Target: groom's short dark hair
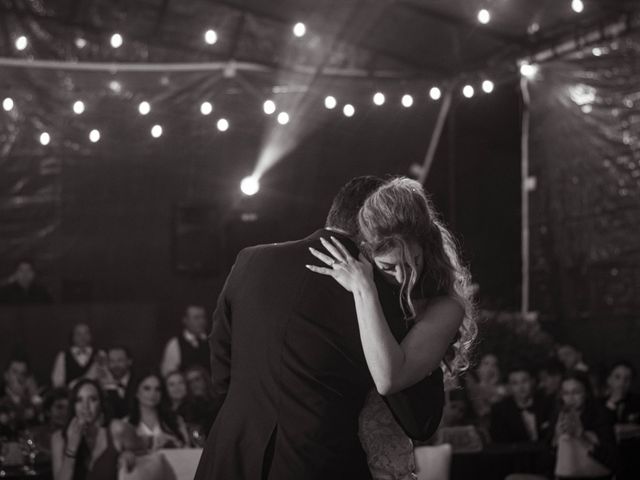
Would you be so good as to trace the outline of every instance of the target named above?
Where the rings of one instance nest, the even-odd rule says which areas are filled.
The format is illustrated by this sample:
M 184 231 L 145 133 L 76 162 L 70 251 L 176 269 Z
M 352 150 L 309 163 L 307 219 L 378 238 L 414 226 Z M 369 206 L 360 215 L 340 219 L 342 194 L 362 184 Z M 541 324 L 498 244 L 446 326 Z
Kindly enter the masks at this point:
M 374 176 L 369 175 L 356 177 L 343 186 L 334 198 L 325 223 L 326 228 L 336 228 L 344 231 L 351 236 L 356 236 L 358 233 L 358 213 L 367 198 L 384 183 L 384 179 Z

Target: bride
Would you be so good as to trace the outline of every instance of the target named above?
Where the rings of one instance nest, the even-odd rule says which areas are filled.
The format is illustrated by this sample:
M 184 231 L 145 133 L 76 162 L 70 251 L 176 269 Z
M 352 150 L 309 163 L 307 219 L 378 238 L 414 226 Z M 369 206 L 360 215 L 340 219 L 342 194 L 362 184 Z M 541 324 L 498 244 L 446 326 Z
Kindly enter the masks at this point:
M 420 183 L 401 176 L 388 181 L 371 194 L 358 214 L 362 252 L 357 259 L 335 238 L 321 240 L 326 252 L 311 249 L 311 253 L 327 266 L 307 266 L 311 271 L 332 277 L 353 295 L 365 357 L 377 391 L 369 395 L 360 416 L 360 436 L 374 480 L 402 480 L 414 478 L 413 443 L 399 428 L 381 397 L 401 391 L 419 382 L 438 368 L 443 368 L 450 380 L 469 366 L 469 351 L 477 330 L 473 315 L 469 272 L 460 263 L 453 237 L 441 223 Z M 374 279 L 374 268 L 388 282 L 398 289 L 398 299 L 408 327 L 400 344 L 394 337 L 384 316 Z

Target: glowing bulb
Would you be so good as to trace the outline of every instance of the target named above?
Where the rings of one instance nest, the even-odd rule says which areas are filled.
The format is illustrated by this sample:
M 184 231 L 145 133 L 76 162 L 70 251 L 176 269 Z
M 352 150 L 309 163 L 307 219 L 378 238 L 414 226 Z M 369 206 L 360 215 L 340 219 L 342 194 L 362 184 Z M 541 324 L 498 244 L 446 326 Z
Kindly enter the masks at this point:
M 474 88 L 470 85 L 465 85 L 463 88 L 462 92 L 463 94 L 466 98 L 470 98 L 473 97 L 474 93 Z
M 92 129 L 89 135 L 89 138 L 92 143 L 96 143 L 100 140 L 101 136 L 100 131 L 96 129 Z
M 206 101 L 201 104 L 200 109 L 202 115 L 207 115 L 211 114 L 213 110 L 213 106 L 210 102 Z
M 538 70 L 538 66 L 524 62 L 520 66 L 520 71 L 521 75 L 528 78 L 532 78 L 537 74 Z
M 3 109 L 8 112 L 12 110 L 14 107 L 14 102 L 12 98 L 8 97 L 4 99 L 2 103 Z
M 123 42 L 123 38 L 121 34 L 117 33 L 116 33 L 111 36 L 110 43 L 113 48 L 118 48 L 122 46 Z
M 49 134 L 46 132 L 42 132 L 39 138 L 40 143 L 44 146 L 48 145 L 49 144 L 51 139 Z
M 385 102 L 385 97 L 383 93 L 379 92 L 378 92 L 374 94 L 373 99 L 374 104 L 380 106 L 384 104 Z
M 584 4 L 582 0 L 572 0 L 571 7 L 575 13 L 581 13 L 584 9 Z
M 75 39 L 75 44 L 78 49 L 82 49 L 87 45 L 87 41 L 83 38 L 81 37 L 79 37 Z
M 224 118 L 222 118 L 218 120 L 216 125 L 218 130 L 222 132 L 224 132 L 228 130 L 229 128 L 229 121 Z
M 214 30 L 210 29 L 205 32 L 204 38 L 206 43 L 210 45 L 212 45 L 216 43 L 218 39 L 218 35 L 217 34 Z
M 121 83 L 116 80 L 113 80 L 109 82 L 109 88 L 115 93 L 120 93 L 122 89 L 122 87 Z
M 491 18 L 490 12 L 486 9 L 482 9 L 478 12 L 477 17 L 478 21 L 482 24 L 487 24 L 490 22 Z
M 17 50 L 21 51 L 26 49 L 28 45 L 28 40 L 26 36 L 20 36 L 16 39 L 15 44 L 15 46 Z
M 347 117 L 351 117 L 355 114 L 355 110 L 354 106 L 350 104 L 346 104 L 343 108 L 343 114 Z
M 306 33 L 306 27 L 304 23 L 299 22 L 294 25 L 293 30 L 294 35 L 299 38 L 304 36 Z
M 286 112 L 280 112 L 277 117 L 277 121 L 282 125 L 283 125 L 287 124 L 290 120 L 289 114 Z
M 413 98 L 411 95 L 407 94 L 404 94 L 401 100 L 402 105 L 406 108 L 408 108 L 412 106 L 414 102 Z
M 592 53 L 593 55 L 598 57 L 602 55 L 602 49 L 597 47 L 596 47 L 592 49 Z
M 79 100 L 75 102 L 74 101 L 73 108 L 74 113 L 78 114 L 78 115 L 82 114 L 85 110 L 85 106 L 83 102 Z
M 252 196 L 258 192 L 260 187 L 258 178 L 254 176 L 250 176 L 244 178 L 241 182 L 240 188 L 243 193 L 248 196 Z
M 437 87 L 432 87 L 430 90 L 429 94 L 431 99 L 435 101 L 436 101 L 440 99 L 442 94 L 440 89 Z
M 158 125 L 154 125 L 151 130 L 151 134 L 154 138 L 158 138 L 163 134 L 163 130 L 162 126 Z
M 146 115 L 150 113 L 151 107 L 149 103 L 150 102 L 144 101 L 140 103 L 138 107 L 139 113 L 142 115 Z
M 333 109 L 337 106 L 337 102 L 336 98 L 330 95 L 326 97 L 325 96 L 324 104 L 327 109 Z
M 489 94 L 490 92 L 491 94 L 494 89 L 494 83 L 490 80 L 487 79 L 482 82 L 482 89 L 485 93 Z
M 272 100 L 266 100 L 263 105 L 263 110 L 265 114 L 269 115 L 273 114 L 276 110 L 276 105 L 274 101 Z

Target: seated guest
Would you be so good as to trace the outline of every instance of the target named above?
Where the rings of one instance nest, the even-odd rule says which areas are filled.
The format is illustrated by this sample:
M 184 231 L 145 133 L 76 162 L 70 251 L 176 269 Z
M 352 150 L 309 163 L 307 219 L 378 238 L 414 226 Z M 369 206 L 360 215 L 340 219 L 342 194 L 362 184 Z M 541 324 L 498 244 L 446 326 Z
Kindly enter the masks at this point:
M 9 279 L 7 283 L 0 288 L 0 304 L 15 305 L 24 305 L 47 304 L 53 301 L 48 291 L 36 281 L 36 272 L 33 263 L 29 260 L 24 259 L 19 262 L 15 271 Z
M 90 329 L 88 325 L 84 323 L 78 323 L 72 329 L 70 345 L 66 350 L 59 352 L 56 357 L 52 373 L 52 385 L 57 388 L 71 386 L 76 381 L 81 378 L 97 378 L 98 374 L 98 368 L 96 360 L 98 352 L 92 347 L 92 337 Z
M 9 361 L 4 371 L 3 376 L 4 383 L 0 403 L 8 413 L 10 424 L 17 430 L 40 423 L 40 409 L 42 400 L 38 393 L 38 388 L 29 370 L 29 365 L 26 359 L 17 356 L 9 360 Z
M 564 367 L 558 360 L 552 359 L 543 364 L 538 371 L 538 390 L 546 400 L 552 403 L 556 402 L 560 389 L 564 372 Z
M 189 411 L 186 418 L 187 422 L 200 426 L 200 432 L 206 436 L 210 429 L 215 416 L 213 388 L 212 382 L 208 373 L 205 369 L 197 365 L 187 368 L 185 372 L 189 402 Z
M 121 419 L 129 415 L 129 407 L 132 401 L 134 394 L 134 381 L 132 378 L 132 367 L 133 361 L 127 347 L 123 346 L 115 346 L 108 349 L 107 354 L 107 368 L 103 370 L 104 374 L 101 376 L 100 381 L 106 396 L 106 400 L 113 418 Z
M 189 305 L 185 310 L 182 320 L 183 326 L 183 330 L 181 334 L 170 339 L 166 345 L 161 363 L 161 373 L 165 376 L 170 372 L 178 370 L 184 370 L 193 365 L 201 365 L 208 373 L 210 370 L 210 357 L 207 336 L 207 321 L 205 307 L 198 305 Z
M 493 406 L 491 413 L 491 421 L 490 434 L 494 443 L 521 443 L 536 442 L 547 438 L 547 432 L 550 427 L 551 408 L 540 395 L 536 395 L 534 375 L 526 368 L 521 366 L 515 366 L 508 371 L 508 388 L 511 395 Z
M 66 426 L 53 434 L 51 444 L 53 475 L 54 480 L 89 480 L 93 479 L 116 480 L 117 476 L 119 458 L 131 460 L 131 456 L 127 457 L 120 455 L 125 449 L 122 423 L 116 420 L 110 421 L 106 413 L 103 393 L 98 382 L 90 379 L 80 379 L 74 386 L 70 395 L 69 417 Z
M 145 440 L 147 447 L 151 450 L 156 450 L 162 448 L 180 448 L 188 445 L 188 435 L 184 421 L 181 417 L 176 416 L 171 410 L 168 403 L 168 398 L 160 375 L 149 373 L 140 377 L 137 382 L 130 415 L 127 419 L 128 423 L 134 427 L 138 436 Z
M 491 353 L 487 353 L 482 356 L 477 367 L 464 377 L 466 390 L 475 416 L 477 426 L 484 435 L 488 434 L 490 419 L 490 414 L 492 406 L 501 400 L 506 396 L 506 388 L 501 382 L 501 375 L 497 356 Z
M 640 423 L 640 397 L 631 391 L 631 386 L 635 376 L 635 369 L 628 361 L 619 361 L 612 365 L 608 372 L 605 389 L 604 404 L 609 415 L 610 420 L 612 424 L 625 423 Z
M 43 409 L 44 423 L 31 429 L 35 443 L 41 451 L 50 452 L 52 435 L 57 431 L 66 427 L 66 423 L 69 416 L 69 392 L 63 388 L 52 389 L 44 398 Z
M 558 360 L 562 363 L 566 372 L 569 372 L 573 370 L 584 372 L 588 372 L 589 368 L 583 360 L 583 354 L 573 345 L 566 343 L 565 344 L 561 344 L 556 347 L 556 352 Z
M 562 478 L 576 478 L 583 477 L 612 478 L 618 464 L 618 452 L 613 428 L 606 414 L 595 400 L 588 376 L 584 373 L 575 370 L 566 374 L 561 385 L 559 408 L 552 429 L 552 444 L 556 449 L 556 457 L 555 476 Z
M 188 403 L 188 395 L 186 381 L 184 375 L 181 371 L 175 371 L 169 373 L 165 378 L 165 386 L 168 396 L 170 407 L 175 414 L 185 418 L 186 410 Z

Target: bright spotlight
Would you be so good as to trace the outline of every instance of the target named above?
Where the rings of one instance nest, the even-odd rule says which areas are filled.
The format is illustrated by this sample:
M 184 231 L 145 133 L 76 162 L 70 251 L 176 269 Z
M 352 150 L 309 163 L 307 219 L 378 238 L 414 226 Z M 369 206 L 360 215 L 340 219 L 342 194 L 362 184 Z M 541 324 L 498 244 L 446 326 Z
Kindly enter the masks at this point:
M 151 107 L 149 103 L 150 102 L 144 101 L 142 103 L 141 101 L 138 107 L 139 113 L 142 115 L 146 115 L 150 113 Z
M 276 105 L 274 101 L 272 100 L 266 100 L 263 105 L 263 110 L 265 114 L 270 115 L 276 112 Z
M 77 37 L 75 40 L 75 44 L 78 49 L 83 49 L 87 44 L 87 40 L 81 37 Z
M 494 83 L 490 80 L 487 79 L 482 82 L 482 89 L 485 93 L 489 94 L 490 92 L 491 94 L 494 89 Z
M 206 101 L 202 103 L 200 107 L 200 111 L 202 115 L 207 115 L 211 114 L 213 110 L 213 106 L 210 102 Z
M 116 33 L 111 36 L 110 43 L 113 48 L 118 48 L 122 46 L 123 42 L 123 38 L 121 34 L 117 33 Z
M 431 99 L 435 101 L 439 100 L 440 99 L 442 94 L 441 90 L 437 87 L 432 87 L 430 90 L 429 94 Z
M 347 117 L 351 117 L 355 114 L 355 110 L 354 106 L 350 104 L 346 104 L 343 108 L 343 114 Z
M 48 145 L 49 144 L 51 139 L 49 134 L 46 132 L 42 132 L 39 138 L 40 143 L 44 146 Z
M 75 102 L 74 101 L 73 108 L 74 113 L 78 114 L 78 115 L 82 114 L 85 110 L 85 106 L 83 102 L 79 100 Z
M 222 132 L 224 132 L 228 130 L 230 125 L 229 124 L 228 120 L 224 119 L 226 118 L 222 118 L 218 120 L 216 125 L 218 130 Z
M 244 178 L 241 182 L 240 188 L 243 193 L 248 196 L 252 196 L 258 192 L 260 187 L 258 178 L 253 176 L 249 176 Z
M 491 18 L 490 12 L 486 9 L 482 9 L 478 12 L 477 17 L 478 21 L 482 24 L 487 24 L 490 22 Z
M 402 105 L 406 108 L 408 108 L 412 106 L 414 102 L 414 100 L 412 96 L 408 94 L 404 94 L 406 95 L 403 95 L 401 101 Z
M 385 102 L 385 96 L 383 93 L 379 92 L 378 92 L 374 94 L 373 99 L 374 104 L 380 106 L 384 104 Z
M 521 75 L 530 79 L 534 77 L 537 73 L 539 68 L 537 65 L 524 62 L 520 66 L 520 71 Z
M 15 42 L 15 46 L 17 50 L 21 51 L 26 49 L 28 45 L 28 41 L 27 37 L 23 35 L 18 37 Z
M 337 102 L 336 98 L 330 95 L 326 97 L 325 96 L 324 104 L 327 109 L 333 109 L 337 106 Z
M 100 131 L 96 129 L 93 129 L 89 134 L 89 138 L 92 143 L 96 143 L 100 140 L 101 136 Z
M 277 120 L 279 124 L 284 125 L 290 122 L 290 117 L 288 113 L 286 112 L 280 112 L 277 117 Z
M 299 22 L 294 25 L 293 30 L 294 35 L 299 38 L 303 37 L 306 33 L 306 27 L 304 23 Z
M 584 9 L 584 4 L 582 0 L 572 0 L 571 7 L 575 13 L 581 13 Z
M 8 97 L 6 97 L 3 101 L 2 103 L 3 109 L 7 112 L 11 111 L 14 107 L 14 102 L 12 98 Z
M 154 138 L 158 138 L 163 134 L 163 130 L 162 126 L 158 125 L 154 125 L 151 130 L 151 134 Z
M 462 92 L 465 97 L 468 98 L 472 98 L 475 92 L 474 93 L 474 88 L 470 85 L 465 85 L 463 88 Z
M 205 42 L 210 45 L 214 45 L 217 41 L 218 40 L 218 36 L 216 32 L 213 29 L 209 29 L 205 32 L 204 36 Z

